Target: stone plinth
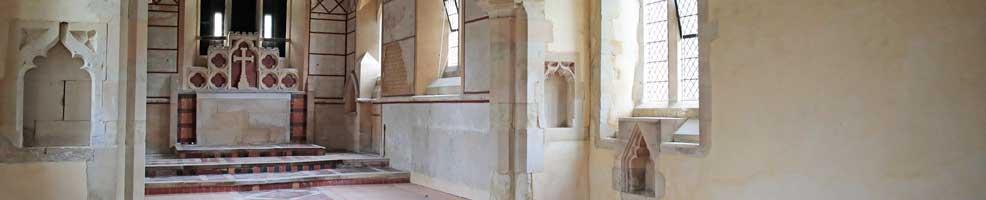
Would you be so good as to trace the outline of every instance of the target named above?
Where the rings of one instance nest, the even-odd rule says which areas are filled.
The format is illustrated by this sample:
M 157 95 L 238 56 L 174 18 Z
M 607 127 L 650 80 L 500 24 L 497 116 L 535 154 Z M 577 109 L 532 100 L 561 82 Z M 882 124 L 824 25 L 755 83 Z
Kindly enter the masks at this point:
M 197 144 L 202 145 L 225 145 L 286 143 L 290 142 L 290 94 L 286 93 L 198 93 L 197 98 L 197 120 L 196 124 Z

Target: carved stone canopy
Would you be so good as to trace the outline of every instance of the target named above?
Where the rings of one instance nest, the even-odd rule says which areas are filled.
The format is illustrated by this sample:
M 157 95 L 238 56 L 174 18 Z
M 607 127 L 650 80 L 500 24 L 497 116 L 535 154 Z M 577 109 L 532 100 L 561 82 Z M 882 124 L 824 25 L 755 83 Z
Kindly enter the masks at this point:
M 182 83 L 186 89 L 198 91 L 237 90 L 272 91 L 297 91 L 302 80 L 297 69 L 285 67 L 278 62 L 279 52 L 277 48 L 266 48 L 260 47 L 261 37 L 255 33 L 240 33 L 232 32 L 222 46 L 211 46 L 208 50 L 206 67 L 196 66 L 189 66 L 184 69 L 185 73 Z
M 545 77 L 556 75 L 564 77 L 570 81 L 574 81 L 575 77 L 575 62 L 557 61 L 546 61 L 545 64 Z
M 24 123 L 24 102 L 25 78 L 28 72 L 38 67 L 35 62 L 35 58 L 48 57 L 48 53 L 60 43 L 66 49 L 70 52 L 72 58 L 81 58 L 84 63 L 80 68 L 88 73 L 91 80 L 90 111 L 90 146 L 106 145 L 110 143 L 103 122 L 102 104 L 96 102 L 103 102 L 103 81 L 105 80 L 106 40 L 107 25 L 103 23 L 94 23 L 17 20 L 14 24 L 17 54 L 14 62 L 18 68 L 16 76 L 16 114 L 16 135 L 12 138 L 6 138 L 17 147 L 23 147 Z

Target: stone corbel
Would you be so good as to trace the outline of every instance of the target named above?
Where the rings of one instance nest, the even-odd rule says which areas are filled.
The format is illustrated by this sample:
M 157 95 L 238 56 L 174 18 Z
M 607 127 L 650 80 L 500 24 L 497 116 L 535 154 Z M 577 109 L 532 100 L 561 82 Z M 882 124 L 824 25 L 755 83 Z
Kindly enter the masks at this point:
M 614 189 L 621 191 L 621 195 L 623 199 L 660 199 L 665 193 L 665 179 L 662 173 L 657 168 L 662 145 L 671 134 L 685 119 L 677 118 L 634 117 L 622 118 L 619 121 L 619 131 L 614 139 L 617 152 L 617 162 L 614 166 L 613 173 L 614 178 L 613 183 Z M 631 193 L 628 173 L 634 167 L 627 163 L 627 156 L 633 153 L 635 142 L 639 142 L 639 139 L 643 141 L 649 153 L 651 161 L 653 163 L 655 175 L 654 180 L 653 196 Z

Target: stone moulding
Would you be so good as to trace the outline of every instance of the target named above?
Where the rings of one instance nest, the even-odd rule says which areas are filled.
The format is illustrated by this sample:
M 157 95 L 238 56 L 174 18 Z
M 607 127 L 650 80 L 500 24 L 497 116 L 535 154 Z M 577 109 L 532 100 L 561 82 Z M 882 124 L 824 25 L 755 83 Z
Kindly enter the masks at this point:
M 95 149 L 90 147 L 31 147 L 17 149 L 5 148 L 0 148 L 0 163 L 15 163 L 38 162 L 54 162 L 77 161 L 92 161 L 95 153 Z
M 35 58 L 47 57 L 48 52 L 60 42 L 71 53 L 73 58 L 80 58 L 85 62 L 81 68 L 90 74 L 91 81 L 91 103 L 90 122 L 90 145 L 110 143 L 114 141 L 103 141 L 113 137 L 105 136 L 105 126 L 102 115 L 102 84 L 105 78 L 104 62 L 106 54 L 106 35 L 107 25 L 103 23 L 58 22 L 52 21 L 16 21 L 14 26 L 15 36 L 14 44 L 16 44 L 18 54 L 15 61 L 17 67 L 16 82 L 16 92 L 15 135 L 9 139 L 15 147 L 23 147 L 23 128 L 24 80 L 27 72 L 37 67 L 34 62 Z

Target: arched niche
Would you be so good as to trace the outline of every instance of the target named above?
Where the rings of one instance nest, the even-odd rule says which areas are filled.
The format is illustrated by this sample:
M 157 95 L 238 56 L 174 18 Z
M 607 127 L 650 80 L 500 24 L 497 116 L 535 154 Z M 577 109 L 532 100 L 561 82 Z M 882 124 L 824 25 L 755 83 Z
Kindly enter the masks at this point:
M 574 62 L 563 62 L 549 61 L 545 63 L 545 74 L 543 90 L 543 118 L 545 122 L 543 123 L 546 128 L 568 128 L 574 126 L 576 115 L 576 99 Z
M 57 44 L 49 50 L 46 57 L 38 57 L 34 62 L 37 67 L 31 69 L 26 72 L 24 77 L 23 136 L 23 146 L 28 147 L 57 146 L 85 146 L 89 144 L 91 109 L 92 80 L 87 71 L 81 69 L 84 63 L 81 59 L 73 58 L 67 48 L 61 44 Z
M 16 63 L 18 67 L 17 86 L 16 135 L 11 140 L 19 147 L 74 146 L 86 146 L 99 142 L 93 138 L 106 138 L 102 120 L 102 81 L 104 77 L 103 61 L 105 40 L 102 36 L 106 29 L 104 24 L 17 21 L 16 26 L 16 38 L 18 54 Z
M 614 177 L 613 185 L 615 189 L 626 195 L 630 195 L 648 197 L 652 198 L 657 197 L 656 184 L 660 175 L 657 171 L 654 159 L 656 152 L 652 152 L 650 146 L 644 136 L 643 132 L 639 126 L 634 126 L 625 146 L 619 151 L 614 168 Z

